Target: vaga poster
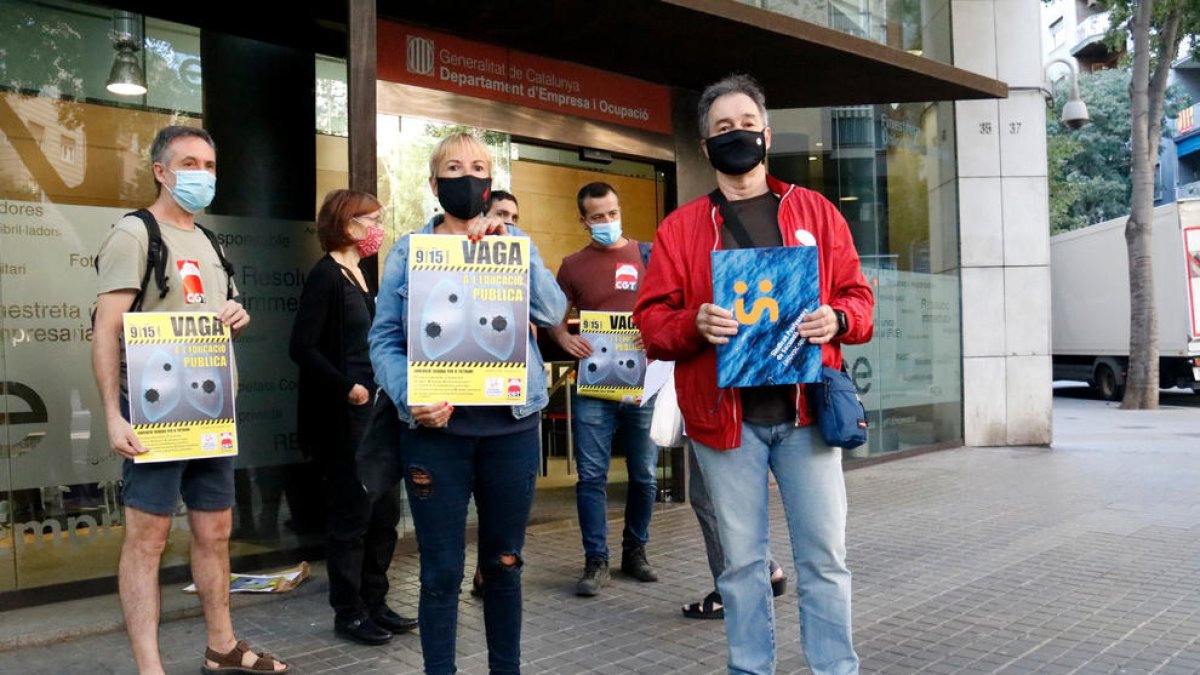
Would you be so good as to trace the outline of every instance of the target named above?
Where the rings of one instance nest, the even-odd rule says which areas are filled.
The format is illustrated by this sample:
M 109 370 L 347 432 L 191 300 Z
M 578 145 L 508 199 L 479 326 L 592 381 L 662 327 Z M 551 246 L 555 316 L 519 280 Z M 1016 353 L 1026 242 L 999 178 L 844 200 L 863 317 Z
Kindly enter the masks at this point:
M 631 312 L 608 312 L 580 311 L 580 334 L 592 345 L 592 354 L 578 363 L 577 390 L 580 395 L 628 403 L 638 403 L 642 397 L 646 366 L 645 352 L 636 345 L 640 332 L 634 323 Z
M 131 424 L 140 441 L 150 451 L 135 458 L 134 462 L 143 463 L 197 459 L 237 455 L 237 441 L 231 332 L 212 312 L 139 312 L 123 314 Z
M 820 305 L 817 248 L 813 246 L 715 250 L 711 253 L 714 285 L 714 304 L 731 311 L 739 324 L 738 334 L 726 344 L 717 346 L 718 387 L 752 387 L 819 381 L 821 369 L 821 349 L 799 336 L 798 327 L 806 313 L 813 311 Z
M 524 237 L 486 237 L 474 243 L 465 236 L 443 235 L 411 235 L 409 259 L 408 378 L 408 405 L 421 405 L 445 401 L 455 405 L 521 405 L 527 401 L 527 333 L 529 329 L 529 240 Z

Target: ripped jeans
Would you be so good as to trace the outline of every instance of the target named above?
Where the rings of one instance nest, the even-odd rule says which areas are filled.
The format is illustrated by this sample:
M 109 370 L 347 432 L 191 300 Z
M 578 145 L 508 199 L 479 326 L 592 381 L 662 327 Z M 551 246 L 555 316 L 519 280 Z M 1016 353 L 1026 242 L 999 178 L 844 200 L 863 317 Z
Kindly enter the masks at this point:
M 405 428 L 401 438 L 403 473 L 419 549 L 420 579 L 419 625 L 425 673 L 435 675 L 455 673 L 456 636 L 459 595 L 464 573 L 465 532 L 469 497 L 474 493 L 478 515 L 479 554 L 484 580 L 484 617 L 490 674 L 519 673 L 522 613 L 521 556 L 539 462 L 538 428 L 504 435 L 480 437 L 452 435 L 438 430 Z

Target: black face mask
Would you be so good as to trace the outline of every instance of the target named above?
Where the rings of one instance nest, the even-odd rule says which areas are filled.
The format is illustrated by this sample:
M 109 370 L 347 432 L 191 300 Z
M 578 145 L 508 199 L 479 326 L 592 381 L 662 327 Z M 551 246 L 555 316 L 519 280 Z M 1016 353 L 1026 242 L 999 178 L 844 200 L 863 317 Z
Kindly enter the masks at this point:
M 463 220 L 471 220 L 482 213 L 490 192 L 491 179 L 472 176 L 462 176 L 454 178 L 437 178 L 437 194 L 438 200 L 447 213 Z
M 763 131 L 734 130 L 713 136 L 705 140 L 709 161 L 716 170 L 726 175 L 739 176 L 747 173 L 763 162 L 766 156 L 766 148 L 765 137 Z

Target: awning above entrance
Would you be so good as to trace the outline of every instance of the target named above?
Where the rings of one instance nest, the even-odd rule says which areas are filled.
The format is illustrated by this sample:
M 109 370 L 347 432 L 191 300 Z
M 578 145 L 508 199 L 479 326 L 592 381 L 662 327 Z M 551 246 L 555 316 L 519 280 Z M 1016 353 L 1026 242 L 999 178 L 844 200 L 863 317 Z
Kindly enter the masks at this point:
M 407 0 L 378 0 L 379 17 L 417 24 L 459 36 L 543 56 L 574 62 L 663 84 L 697 90 L 731 72 L 750 73 L 764 85 L 772 108 L 994 98 L 1008 96 L 1005 83 L 844 33 L 728 0 L 527 0 L 411 2 Z

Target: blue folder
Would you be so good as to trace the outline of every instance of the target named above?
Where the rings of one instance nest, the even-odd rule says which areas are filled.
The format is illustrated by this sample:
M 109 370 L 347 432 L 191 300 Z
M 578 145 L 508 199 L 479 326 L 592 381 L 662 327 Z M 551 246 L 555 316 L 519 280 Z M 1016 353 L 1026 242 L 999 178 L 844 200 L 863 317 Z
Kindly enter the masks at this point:
M 718 387 L 748 387 L 818 382 L 821 374 L 821 349 L 798 336 L 797 327 L 805 313 L 814 311 L 820 305 L 817 248 L 813 246 L 715 250 L 711 253 L 714 287 L 714 303 L 732 312 L 740 324 L 738 333 L 726 344 L 717 346 Z

